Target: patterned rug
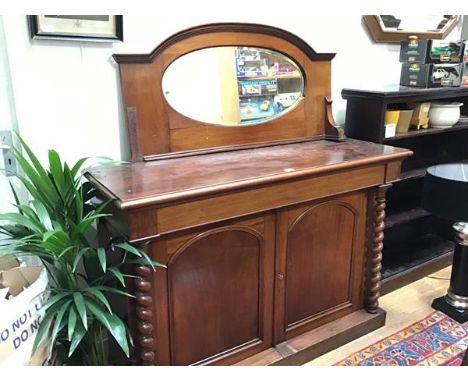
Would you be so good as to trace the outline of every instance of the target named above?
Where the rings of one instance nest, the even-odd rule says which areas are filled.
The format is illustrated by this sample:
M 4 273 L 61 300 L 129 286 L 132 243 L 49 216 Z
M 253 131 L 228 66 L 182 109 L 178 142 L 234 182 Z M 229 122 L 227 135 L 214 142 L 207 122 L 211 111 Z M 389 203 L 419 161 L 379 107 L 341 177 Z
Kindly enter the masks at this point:
M 351 355 L 345 359 L 335 364 L 339 366 L 407 366 L 419 365 L 424 366 L 460 366 L 465 351 L 468 346 L 468 323 L 461 324 L 440 312 L 435 311 L 423 319 L 384 339 L 377 342 Z

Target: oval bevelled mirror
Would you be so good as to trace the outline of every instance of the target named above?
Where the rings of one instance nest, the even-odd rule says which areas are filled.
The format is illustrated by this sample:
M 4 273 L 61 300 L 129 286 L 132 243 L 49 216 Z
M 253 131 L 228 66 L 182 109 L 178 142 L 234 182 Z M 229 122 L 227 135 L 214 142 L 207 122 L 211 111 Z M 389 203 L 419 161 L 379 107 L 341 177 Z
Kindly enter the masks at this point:
M 286 56 L 276 51 L 260 48 L 223 46 L 197 50 L 180 57 L 170 64 L 164 74 L 162 81 L 163 92 L 170 106 L 184 116 L 205 123 L 228 126 L 241 126 L 261 123 L 278 117 L 293 109 L 303 99 L 304 85 L 304 78 L 298 65 Z

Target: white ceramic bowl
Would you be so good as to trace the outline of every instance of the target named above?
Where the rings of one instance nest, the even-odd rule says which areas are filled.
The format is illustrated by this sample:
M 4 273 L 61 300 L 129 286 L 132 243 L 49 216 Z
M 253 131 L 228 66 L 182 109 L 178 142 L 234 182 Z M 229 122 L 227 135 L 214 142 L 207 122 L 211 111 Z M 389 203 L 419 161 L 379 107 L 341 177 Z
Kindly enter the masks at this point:
M 441 103 L 433 102 L 429 111 L 429 126 L 436 128 L 447 128 L 451 127 L 456 123 L 457 123 L 460 117 L 460 107 L 464 104 L 459 102 L 445 103 Z

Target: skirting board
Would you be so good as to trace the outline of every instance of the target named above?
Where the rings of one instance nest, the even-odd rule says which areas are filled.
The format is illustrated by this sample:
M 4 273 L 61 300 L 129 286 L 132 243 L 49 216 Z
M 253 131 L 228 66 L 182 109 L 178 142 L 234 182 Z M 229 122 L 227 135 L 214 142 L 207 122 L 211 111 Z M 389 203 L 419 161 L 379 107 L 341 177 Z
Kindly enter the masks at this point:
M 318 328 L 297 336 L 235 364 L 238 366 L 248 366 L 287 365 L 294 366 L 301 365 L 315 358 L 379 328 L 385 325 L 386 313 L 383 309 L 379 308 L 376 314 L 370 314 L 363 309 L 352 313 L 346 316 L 324 325 Z

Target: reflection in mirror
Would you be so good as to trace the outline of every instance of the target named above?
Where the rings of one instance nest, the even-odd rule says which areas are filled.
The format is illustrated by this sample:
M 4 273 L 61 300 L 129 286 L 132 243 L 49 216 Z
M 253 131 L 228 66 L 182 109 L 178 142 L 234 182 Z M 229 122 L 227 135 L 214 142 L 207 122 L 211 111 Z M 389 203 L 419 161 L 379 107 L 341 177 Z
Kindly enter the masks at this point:
M 220 125 L 235 126 L 258 124 L 277 117 L 293 109 L 303 97 L 304 79 L 298 65 L 279 52 L 260 48 L 227 46 L 221 47 L 207 48 L 188 53 L 171 63 L 165 72 L 162 81 L 163 92 L 170 106 L 185 116 L 202 122 Z
M 378 17 L 384 31 L 389 31 L 393 30 L 402 31 L 412 31 L 429 32 L 442 30 L 446 25 L 448 21 L 455 17 L 454 15 L 418 15 L 414 16 L 408 15 L 379 15 Z

